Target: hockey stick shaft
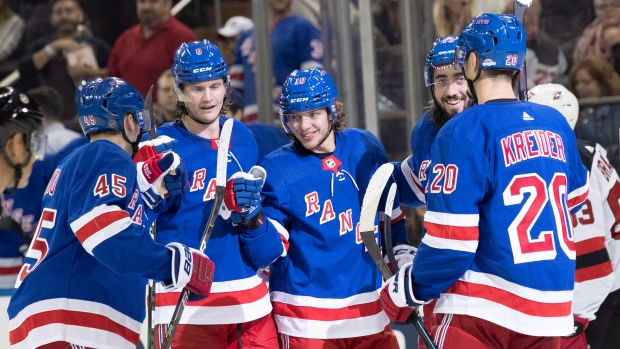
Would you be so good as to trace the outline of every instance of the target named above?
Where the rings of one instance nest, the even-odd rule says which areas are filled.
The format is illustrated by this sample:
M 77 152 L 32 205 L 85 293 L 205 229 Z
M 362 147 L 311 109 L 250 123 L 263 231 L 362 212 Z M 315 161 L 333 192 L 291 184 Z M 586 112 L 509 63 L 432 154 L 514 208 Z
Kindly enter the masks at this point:
M 386 201 L 384 212 L 384 231 L 385 251 L 389 262 L 393 269 L 397 269 L 398 266 L 395 257 L 393 249 L 393 244 L 391 230 L 391 226 L 392 208 L 396 192 L 397 183 L 392 183 L 390 187 Z
M 216 191 L 209 217 L 201 238 L 199 247 L 201 251 L 205 251 L 211 234 L 220 211 L 225 192 L 226 180 L 226 174 L 228 158 L 228 151 L 233 125 L 233 119 L 228 119 L 222 127 L 218 147 L 216 171 Z M 162 349 L 169 349 L 172 343 L 172 340 L 177 329 L 183 312 L 187 302 L 190 291 L 186 287 L 181 291 L 181 296 L 175 308 L 164 339 Z
M 531 4 L 533 0 L 514 0 L 513 11 L 515 16 L 521 23 L 523 25 L 525 14 L 527 9 Z M 519 96 L 517 97 L 521 100 L 527 100 L 527 84 L 526 63 L 524 57 L 523 65 L 518 77 Z

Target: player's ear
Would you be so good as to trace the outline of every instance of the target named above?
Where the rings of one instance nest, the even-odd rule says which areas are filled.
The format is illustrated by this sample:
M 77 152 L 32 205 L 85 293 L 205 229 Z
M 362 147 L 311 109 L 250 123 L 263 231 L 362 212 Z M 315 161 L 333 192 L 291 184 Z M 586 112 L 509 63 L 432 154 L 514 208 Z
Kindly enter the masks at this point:
M 472 77 L 468 77 L 472 79 L 476 76 L 478 67 L 478 57 L 476 53 L 472 51 L 473 52 L 470 52 L 465 61 L 465 67 L 466 71 L 472 72 Z M 467 75 L 466 78 L 468 78 Z
M 4 149 L 10 161 L 16 164 L 20 164 L 24 162 L 28 154 L 28 150 L 25 143 L 25 139 L 24 134 L 17 132 L 8 137 L 8 138 Z

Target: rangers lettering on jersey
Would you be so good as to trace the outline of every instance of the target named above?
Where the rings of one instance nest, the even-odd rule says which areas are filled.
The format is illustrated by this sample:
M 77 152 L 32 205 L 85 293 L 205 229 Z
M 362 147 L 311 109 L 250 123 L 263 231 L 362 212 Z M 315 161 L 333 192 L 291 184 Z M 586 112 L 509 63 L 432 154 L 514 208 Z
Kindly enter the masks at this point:
M 321 209 L 319 201 L 318 193 L 315 191 L 305 195 L 304 199 L 306 206 L 306 218 L 321 211 L 319 223 L 323 224 L 333 220 L 336 216 L 333 205 L 332 200 L 328 199 L 324 202 Z M 352 217 L 352 209 L 348 209 L 343 212 L 338 213 L 340 231 L 340 235 L 342 235 L 353 230 Z
M 533 159 L 539 157 L 547 157 L 566 162 L 566 156 L 564 150 L 564 142 L 560 135 L 550 131 L 540 130 L 525 130 L 527 131 L 518 132 L 503 138 L 500 141 L 503 154 L 505 168 L 517 163 L 526 160 Z

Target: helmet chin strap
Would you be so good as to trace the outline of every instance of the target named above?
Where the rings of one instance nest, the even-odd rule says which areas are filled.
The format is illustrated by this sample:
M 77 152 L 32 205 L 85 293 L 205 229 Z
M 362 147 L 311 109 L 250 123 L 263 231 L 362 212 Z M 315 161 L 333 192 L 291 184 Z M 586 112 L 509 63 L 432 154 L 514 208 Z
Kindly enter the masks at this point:
M 467 77 L 465 73 L 465 68 L 461 67 L 463 75 L 465 78 L 468 84 L 469 89 L 472 95 L 473 101 L 472 105 L 477 104 L 478 104 L 478 100 L 476 92 L 474 88 L 474 84 L 480 77 L 481 71 L 483 70 L 478 67 L 476 75 L 474 79 L 473 80 L 468 78 Z
M 186 112 L 186 116 L 187 115 L 193 120 L 198 123 L 202 125 L 209 125 L 219 119 L 217 118 L 216 118 L 210 122 L 206 122 L 199 120 L 193 116 L 188 112 Z
M 130 144 L 132 148 L 132 152 L 131 157 L 133 159 L 137 153 L 141 139 L 141 137 L 144 132 L 140 132 L 136 138 L 136 140 L 132 142 L 133 141 L 130 141 L 125 131 L 125 130 L 124 126 L 121 130 L 122 135 L 125 141 L 129 143 Z
M 11 194 L 15 192 L 18 188 L 19 183 L 22 177 L 22 170 L 29 162 L 32 156 L 29 152 L 29 155 L 25 162 L 21 164 L 15 164 L 9 159 L 7 153 L 6 155 L 5 149 L 1 149 L 0 153 L 9 166 L 14 169 L 15 175 L 14 188 L 5 188 L 4 194 Z

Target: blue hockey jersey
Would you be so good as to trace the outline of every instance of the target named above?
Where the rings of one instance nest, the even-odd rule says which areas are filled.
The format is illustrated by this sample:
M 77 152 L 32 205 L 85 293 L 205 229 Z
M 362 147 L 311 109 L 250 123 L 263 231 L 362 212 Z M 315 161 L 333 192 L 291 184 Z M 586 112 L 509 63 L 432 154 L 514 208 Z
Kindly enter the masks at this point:
M 323 46 L 320 37 L 320 32 L 305 18 L 294 15 L 277 22 L 271 32 L 272 66 L 272 72 L 274 83 L 273 89 L 274 107 L 276 113 L 279 109 L 278 100 L 283 84 L 290 73 L 296 70 L 308 69 L 322 66 Z M 236 42 L 235 55 L 234 61 L 230 68 L 231 86 L 242 93 L 244 100 L 244 121 L 256 121 L 258 109 L 256 102 L 255 73 L 256 53 L 254 39 L 254 29 L 250 29 L 240 35 Z
M 188 302 L 180 320 L 181 324 L 227 324 L 248 322 L 262 317 L 270 313 L 272 309 L 266 284 L 256 273 L 258 268 L 266 266 L 282 254 L 283 250 L 281 239 L 277 233 L 272 234 L 272 238 L 278 241 L 273 247 L 262 244 L 260 239 L 251 241 L 222 217 L 218 216 L 205 252 L 215 264 L 214 280 L 209 297 L 197 302 Z M 157 221 L 157 241 L 165 244 L 176 240 L 197 249 L 212 207 L 216 189 L 215 179 L 216 175 L 217 145 L 218 139 L 206 139 L 189 132 L 179 120 L 158 128 L 158 135 L 166 135 L 179 141 L 174 150 L 185 162 L 190 182 L 189 191 L 173 200 L 166 200 Z M 251 132 L 239 121 L 235 120 L 230 141 L 227 177 L 231 177 L 235 173 L 241 171 L 247 172 L 257 162 L 257 146 Z M 180 295 L 180 292 L 165 292 L 162 287 L 157 287 L 155 324 L 168 324 Z M 245 251 L 248 246 L 256 248 L 258 252 L 250 254 Z M 219 122 L 221 127 L 227 118 L 220 117 Z
M 28 184 L 25 188 L 19 189 L 10 194 L 0 194 L 2 203 L 2 215 L 6 216 L 16 222 L 25 234 L 29 237 L 33 235 L 41 213 L 42 205 L 42 197 L 48 182 L 55 168 L 56 163 L 54 156 L 47 155 L 44 160 L 34 162 Z M 23 256 L 19 249 L 25 242 L 24 238 L 14 231 L 9 231 L 0 229 L 0 289 L 9 291 L 13 289 L 17 275 L 23 263 Z
M 55 171 L 45 191 L 42 214 L 16 284 L 8 309 L 11 348 L 35 348 L 46 343 L 64 341 L 88 347 L 105 348 L 136 348 L 145 314 L 145 294 L 146 278 L 157 280 L 171 279 L 171 254 L 165 246 L 155 243 L 148 232 L 148 222 L 137 186 L 136 169 L 129 154 L 117 145 L 106 140 L 97 140 L 74 151 L 61 162 Z
M 285 254 L 270 266 L 270 285 L 275 319 L 279 333 L 300 337 L 329 339 L 363 336 L 381 332 L 390 322 L 381 307 L 377 290 L 382 286 L 381 274 L 365 249 L 360 236 L 359 225 L 361 204 L 371 176 L 379 166 L 387 161 L 385 151 L 378 139 L 368 132 L 355 129 L 347 129 L 336 133 L 336 150 L 327 156 L 320 156 L 299 150 L 295 144 L 286 145 L 265 157 L 261 164 L 267 171 L 267 178 L 263 190 L 264 200 L 263 204 L 266 230 L 280 232 L 287 249 Z M 394 241 L 407 241 L 403 216 L 401 210 L 395 210 L 393 223 Z
M 439 130 L 427 110 L 415 125 L 411 135 L 411 155 L 400 164 L 396 163 L 394 172 L 398 188 L 400 203 L 405 206 L 414 207 L 426 204 L 425 193 L 428 175 L 427 171 L 429 168 L 431 157 L 431 146 Z
M 434 312 L 464 314 L 484 319 L 520 333 L 535 336 L 561 336 L 571 333 L 573 324 L 571 308 L 575 269 L 575 243 L 569 216 L 578 210 L 588 194 L 588 174 L 580 159 L 574 134 L 564 117 L 553 108 L 514 100 L 497 100 L 469 108 L 445 124 L 439 132 L 432 146 L 430 167 L 426 172 L 428 176 L 427 209 L 425 220 L 426 233 L 418 250 L 413 269 L 415 294 L 418 299 L 427 300 L 440 297 Z

